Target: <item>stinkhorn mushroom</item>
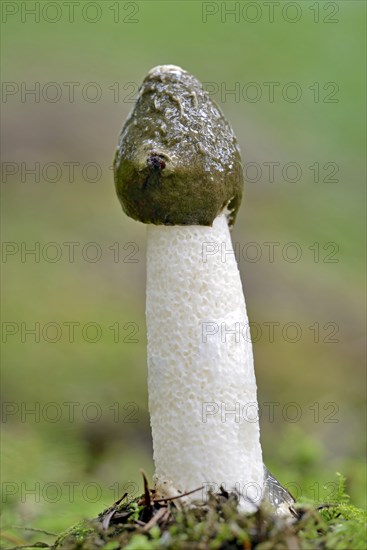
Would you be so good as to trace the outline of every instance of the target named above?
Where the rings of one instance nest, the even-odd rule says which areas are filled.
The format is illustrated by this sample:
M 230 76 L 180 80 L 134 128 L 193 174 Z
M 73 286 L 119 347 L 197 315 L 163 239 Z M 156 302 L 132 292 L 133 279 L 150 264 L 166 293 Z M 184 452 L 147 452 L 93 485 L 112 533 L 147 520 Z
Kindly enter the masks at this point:
M 248 335 L 248 320 L 240 276 L 233 250 L 229 229 L 235 219 L 242 195 L 243 178 L 240 154 L 233 131 L 221 112 L 197 79 L 176 65 L 163 65 L 151 69 L 140 88 L 136 104 L 122 130 L 114 162 L 116 191 L 123 209 L 127 215 L 148 225 L 146 317 L 148 346 L 148 390 L 155 465 L 155 490 L 163 498 L 191 492 L 200 487 L 236 491 L 245 510 L 253 510 L 267 494 L 273 504 L 292 503 L 292 497 L 270 475 L 263 465 L 257 410 L 257 394 L 251 341 Z M 226 254 L 213 253 L 219 248 Z

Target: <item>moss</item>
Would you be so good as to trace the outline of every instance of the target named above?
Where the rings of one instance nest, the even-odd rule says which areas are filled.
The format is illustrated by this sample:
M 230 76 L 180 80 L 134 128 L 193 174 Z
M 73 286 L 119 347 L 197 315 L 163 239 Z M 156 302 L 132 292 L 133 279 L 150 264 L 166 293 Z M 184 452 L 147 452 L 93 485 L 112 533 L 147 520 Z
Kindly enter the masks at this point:
M 95 533 L 95 529 L 93 523 L 90 519 L 86 521 L 82 521 L 80 522 L 63 533 L 58 537 L 54 545 L 55 547 L 60 548 L 68 544 L 68 541 L 73 541 L 74 545 L 74 548 L 83 547 L 84 541 L 86 540 Z
M 119 501 L 99 515 L 95 520 L 83 522 L 60 537 L 52 548 L 56 550 L 119 550 L 123 548 L 127 550 L 195 550 L 298 550 L 366 550 L 366 513 L 349 504 L 348 497 L 344 491 L 344 479 L 340 475 L 338 503 L 328 504 L 318 508 L 309 505 L 297 507 L 298 519 L 283 518 L 266 508 L 259 508 L 252 516 L 238 512 L 236 495 L 225 493 L 210 496 L 208 501 L 205 505 L 194 507 L 181 506 L 178 500 L 164 501 L 155 501 L 153 492 L 131 501 Z

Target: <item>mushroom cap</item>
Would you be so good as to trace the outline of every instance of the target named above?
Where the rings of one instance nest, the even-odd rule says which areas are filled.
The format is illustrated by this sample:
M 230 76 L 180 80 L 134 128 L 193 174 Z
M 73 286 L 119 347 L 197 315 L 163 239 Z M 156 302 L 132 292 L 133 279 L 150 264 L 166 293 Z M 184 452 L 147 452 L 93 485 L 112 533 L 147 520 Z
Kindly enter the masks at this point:
M 215 218 L 226 208 L 229 224 L 233 223 L 242 198 L 243 176 L 240 153 L 233 130 L 218 107 L 196 78 L 179 67 L 172 65 L 162 65 L 151 69 L 139 89 L 136 105 L 122 129 L 114 162 L 114 171 L 116 190 L 123 209 L 127 215 L 144 223 L 160 225 L 200 225 L 211 226 Z

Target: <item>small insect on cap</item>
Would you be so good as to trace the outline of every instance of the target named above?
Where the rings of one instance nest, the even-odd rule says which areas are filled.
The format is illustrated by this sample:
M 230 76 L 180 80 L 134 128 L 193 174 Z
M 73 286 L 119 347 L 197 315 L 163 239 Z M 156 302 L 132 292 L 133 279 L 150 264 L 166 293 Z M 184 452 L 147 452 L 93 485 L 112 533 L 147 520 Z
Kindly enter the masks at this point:
M 224 208 L 228 209 L 229 222 L 233 223 L 242 198 L 243 176 L 240 154 L 232 128 L 196 78 L 179 67 L 171 65 L 162 65 L 152 69 L 142 83 L 134 109 L 122 129 L 114 162 L 114 171 L 117 194 L 124 210 L 128 216 L 145 223 L 171 225 L 201 225 L 210 226 Z

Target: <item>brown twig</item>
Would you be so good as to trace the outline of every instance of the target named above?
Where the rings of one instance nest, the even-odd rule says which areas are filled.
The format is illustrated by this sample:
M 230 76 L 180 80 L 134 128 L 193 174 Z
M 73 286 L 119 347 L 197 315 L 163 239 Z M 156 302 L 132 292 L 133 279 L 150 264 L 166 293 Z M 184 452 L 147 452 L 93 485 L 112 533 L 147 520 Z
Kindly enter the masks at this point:
M 152 507 L 152 503 L 150 491 L 148 482 L 147 477 L 145 473 L 141 468 L 140 471 L 143 477 L 144 487 L 144 494 L 145 504 L 150 510 Z
M 156 513 L 145 525 L 142 530 L 143 532 L 147 532 L 148 531 L 161 520 L 163 521 L 168 512 L 169 515 L 169 510 L 165 507 L 161 507 Z
M 113 506 L 117 506 L 128 496 L 128 492 L 125 492 L 122 497 L 121 497 L 115 502 Z
M 155 503 L 171 501 L 176 499 L 184 497 L 203 489 L 203 487 L 200 487 L 198 488 L 188 492 L 177 495 L 173 497 L 169 497 L 158 499 L 153 499 L 154 504 Z

